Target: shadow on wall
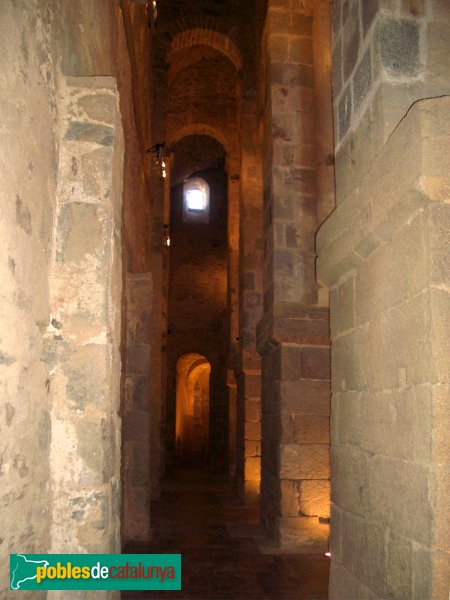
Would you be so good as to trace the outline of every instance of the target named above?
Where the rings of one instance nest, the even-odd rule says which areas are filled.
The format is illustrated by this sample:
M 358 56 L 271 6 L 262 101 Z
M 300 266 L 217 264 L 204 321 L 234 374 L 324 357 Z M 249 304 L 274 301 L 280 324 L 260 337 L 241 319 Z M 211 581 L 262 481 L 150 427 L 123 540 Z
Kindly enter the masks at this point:
M 200 354 L 190 353 L 180 357 L 177 363 L 176 398 L 176 463 L 186 465 L 193 465 L 206 464 L 208 459 L 209 423 L 209 382 L 211 366 L 208 360 Z

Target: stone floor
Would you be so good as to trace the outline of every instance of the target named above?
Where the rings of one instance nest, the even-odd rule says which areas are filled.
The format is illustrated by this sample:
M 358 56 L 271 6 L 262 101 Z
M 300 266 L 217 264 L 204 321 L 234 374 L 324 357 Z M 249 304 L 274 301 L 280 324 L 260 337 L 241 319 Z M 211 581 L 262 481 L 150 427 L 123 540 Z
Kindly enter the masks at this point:
M 239 504 L 227 484 L 211 477 L 206 471 L 191 469 L 178 469 L 164 485 L 161 500 L 152 505 L 153 539 L 152 544 L 135 544 L 126 546 L 123 552 L 140 553 L 182 553 L 182 592 L 122 592 L 122 600 L 140 599 L 169 600 L 327 600 L 329 559 L 321 555 L 301 554 L 264 554 L 260 551 L 258 542 L 263 542 L 262 532 L 259 526 L 257 509 Z

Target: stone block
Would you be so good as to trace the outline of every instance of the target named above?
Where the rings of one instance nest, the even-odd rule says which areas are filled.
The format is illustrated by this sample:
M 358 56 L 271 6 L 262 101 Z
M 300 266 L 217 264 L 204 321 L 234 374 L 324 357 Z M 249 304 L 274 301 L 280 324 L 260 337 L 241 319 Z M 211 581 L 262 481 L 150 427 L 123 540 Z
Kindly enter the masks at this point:
M 336 561 L 332 560 L 330 571 L 329 600 L 379 600 L 379 596 L 372 591 L 358 579 L 351 574 L 348 569 L 347 569 Z M 349 598 L 349 590 L 351 590 L 352 596 Z
M 413 552 L 413 591 L 412 600 L 421 600 L 424 598 L 434 598 L 446 600 L 448 596 L 450 571 L 450 558 L 448 553 L 437 549 L 430 549 L 420 545 L 416 545 Z
M 285 180 L 285 185 L 294 187 L 298 194 L 314 194 L 316 190 L 316 173 L 314 169 L 297 168 L 295 167 L 290 169 L 289 175 Z M 309 142 L 309 136 L 303 136 L 301 137 L 306 137 Z
M 430 239 L 430 250 L 431 258 L 429 267 L 431 271 L 430 275 L 432 284 L 444 284 L 450 282 L 450 250 L 448 242 L 448 233 L 450 230 L 450 206 L 442 204 L 433 204 L 429 206 L 431 224 Z
M 279 460 L 280 468 L 280 477 L 283 479 L 327 479 L 329 476 L 329 449 L 327 445 L 311 444 L 281 444 Z
M 147 344 L 132 344 L 127 349 L 127 355 L 126 370 L 127 374 L 146 375 L 149 373 L 150 365 L 150 346 Z
M 261 454 L 261 445 L 256 441 L 247 441 L 246 439 L 245 444 L 245 456 L 249 457 L 260 456 Z
M 150 383 L 148 377 L 137 377 L 134 383 L 133 398 L 133 406 L 139 410 L 146 411 L 150 412 Z
M 350 138 L 350 155 L 351 169 L 352 189 L 355 189 L 363 181 L 374 158 L 375 150 L 375 143 L 378 124 L 373 116 L 370 105 L 359 119 L 358 125 L 354 130 Z M 365 258 L 373 252 L 379 243 L 376 239 L 375 235 L 364 230 L 360 240 L 353 242 L 357 254 Z
M 342 88 L 343 81 L 342 68 L 342 39 L 343 38 L 339 37 L 335 44 L 332 56 L 332 77 L 333 93 L 335 98 L 337 98 Z
M 288 40 L 287 36 L 281 34 L 277 35 L 274 34 L 269 37 L 269 49 L 271 60 L 278 62 L 283 62 L 287 61 L 288 57 Z
M 450 69 L 450 54 L 448 51 L 448 41 L 450 34 L 450 26 L 448 8 L 446 5 L 447 13 L 440 18 L 436 15 L 434 21 L 427 24 L 427 67 L 432 73 L 432 77 L 436 79 L 439 83 L 444 85 L 448 77 L 448 73 Z
M 365 0 L 361 3 L 362 15 L 363 35 L 365 36 L 368 30 L 371 26 L 379 9 L 379 0 Z
M 329 418 L 328 416 L 306 415 L 296 415 L 294 418 L 294 442 L 298 443 L 327 444 L 330 442 L 330 433 Z
M 331 291 L 330 306 L 331 306 L 330 315 L 331 334 L 334 339 L 340 333 L 353 329 L 355 322 L 355 309 L 354 305 L 355 299 L 355 281 L 353 276 L 343 282 L 340 286 Z
M 64 139 L 68 141 L 87 142 L 91 142 L 106 146 L 111 146 L 114 144 L 115 136 L 115 132 L 114 128 L 108 126 L 85 122 L 71 122 L 68 127 Z
M 372 388 L 393 388 L 437 381 L 436 365 L 429 359 L 433 352 L 431 341 L 429 308 L 430 304 L 430 294 L 426 292 L 416 296 L 409 301 L 403 302 L 390 311 L 374 318 L 370 326 L 370 356 L 369 383 Z M 385 361 L 387 356 L 391 357 L 389 361 Z
M 254 441 L 258 441 L 261 440 L 261 424 L 258 422 L 246 422 L 245 429 L 245 436 L 246 440 Z
M 409 539 L 399 535 L 394 531 L 390 529 L 387 544 L 386 579 L 386 589 L 388 596 L 400 600 L 410 600 L 413 596 L 412 568 L 413 554 L 412 542 Z
M 447 466 L 437 466 L 432 469 L 430 477 L 430 488 L 433 498 L 433 528 L 434 532 L 433 539 L 433 546 L 443 549 L 448 548 L 448 541 L 450 537 L 450 474 Z
M 429 543 L 432 527 L 432 507 L 430 501 L 430 492 L 428 482 L 428 469 L 422 465 L 390 457 L 374 455 L 370 460 L 369 485 L 369 497 L 371 514 L 376 519 L 394 529 L 403 535 L 425 544 Z M 416 515 L 414 519 L 410 518 L 412 514 Z
M 335 171 L 340 174 L 336 179 L 336 203 L 339 204 L 343 201 L 353 187 L 352 168 L 350 153 L 350 140 L 347 140 L 344 144 L 340 146 L 335 154 Z M 335 118 L 335 123 L 338 124 L 339 119 L 337 114 Z M 338 139 L 338 135 L 336 135 L 336 140 Z
M 330 482 L 327 480 L 305 480 L 297 483 L 298 491 L 298 509 L 300 513 L 305 516 L 315 516 L 325 518 L 330 518 Z
M 268 27 L 270 31 L 270 37 L 275 34 L 287 34 L 291 33 L 291 15 L 289 10 L 285 9 L 284 10 L 280 7 L 269 7 L 266 18 Z
M 333 369 L 331 374 L 332 378 L 332 388 L 333 392 L 347 391 L 356 391 L 365 389 L 368 381 L 368 372 L 370 364 L 369 357 L 369 336 L 367 331 L 363 329 L 358 329 L 333 341 L 332 352 Z
M 301 375 L 302 379 L 326 380 L 330 380 L 331 375 L 330 366 L 330 348 L 324 348 L 312 347 L 310 348 L 303 348 L 301 355 Z
M 276 201 L 273 206 L 273 215 L 275 219 L 287 219 L 285 220 L 293 219 L 294 212 L 293 211 L 293 200 L 291 196 L 277 196 Z
M 385 597 L 385 566 L 386 556 L 385 543 L 386 527 L 376 521 L 365 520 L 345 511 L 342 516 L 343 531 L 342 536 L 342 563 L 355 577 L 364 582 L 381 597 Z
M 110 94 L 100 94 L 81 96 L 77 102 L 78 106 L 83 110 L 88 118 L 97 121 L 114 125 L 116 109 L 116 97 Z
M 417 74 L 420 62 L 419 53 L 419 31 L 418 26 L 414 21 L 403 19 L 384 19 L 380 21 L 378 31 L 378 40 L 380 49 L 382 65 L 386 68 L 391 75 L 405 76 Z
M 294 415 L 281 415 L 281 419 L 280 440 L 284 443 L 294 443 Z
M 246 397 L 259 398 L 261 394 L 261 374 L 252 374 L 246 373 L 245 378 L 245 391 Z
M 342 22 L 341 15 L 342 17 L 342 0 L 333 0 L 332 5 L 333 32 L 335 35 L 339 32 Z
M 78 453 L 88 470 L 81 475 L 85 485 L 88 481 L 90 484 L 108 482 L 112 476 L 117 466 L 115 463 L 116 458 L 115 445 L 116 447 L 115 433 L 113 423 L 109 420 L 102 419 L 98 422 L 92 422 L 85 420 L 76 424 L 76 431 L 78 443 Z
M 447 289 L 441 289 L 431 288 L 430 293 L 431 317 L 431 346 L 432 352 L 431 377 L 433 382 L 446 383 L 450 383 L 450 361 L 448 360 L 450 353 L 450 339 L 449 335 L 450 311 L 450 297 Z
M 355 306 L 358 322 L 363 323 L 371 319 L 378 313 L 385 311 L 408 297 L 419 292 L 428 285 L 430 273 L 430 255 L 427 228 L 427 216 L 423 213 L 414 218 L 409 217 L 409 226 L 401 229 L 392 240 L 390 244 L 384 245 L 374 252 L 366 262 L 364 268 L 359 271 L 356 278 L 356 301 Z
M 338 508 L 335 504 L 331 504 L 330 525 L 330 551 L 332 560 L 341 563 L 342 561 L 342 510 Z
M 292 63 L 297 63 L 307 65 L 312 65 L 312 44 L 310 38 L 298 37 L 293 37 L 289 40 L 288 55 L 288 61 Z
M 261 462 L 260 457 L 249 457 L 245 456 L 245 480 L 252 481 L 260 481 L 261 477 Z
M 260 400 L 248 399 L 245 402 L 245 417 L 246 421 L 255 422 L 260 422 L 261 411 Z
M 144 471 L 145 470 L 149 470 L 150 464 L 149 446 L 145 443 L 139 442 L 134 441 L 131 446 L 130 451 L 127 455 L 129 456 L 132 467 L 138 470 Z
M 110 362 L 108 349 L 105 345 L 95 344 L 90 344 L 76 349 L 71 353 L 68 361 L 63 364 L 63 370 L 66 377 L 66 388 L 67 398 L 72 408 L 76 410 L 83 410 L 90 406 L 106 409 L 109 403 L 109 398 L 107 397 L 108 389 L 109 366 Z
M 312 34 L 312 21 L 313 21 L 312 17 L 296 12 L 292 12 L 292 20 L 293 32 L 298 35 L 309 36 Z
M 283 345 L 281 351 L 281 370 L 280 377 L 282 381 L 295 381 L 301 378 L 301 368 L 302 348 L 295 346 Z
M 271 72 L 272 76 L 272 83 L 276 85 L 288 86 L 299 86 L 312 87 L 313 83 L 312 67 L 306 65 L 287 63 L 273 63 Z
M 128 483 L 136 487 L 145 487 L 149 485 L 150 475 L 149 470 L 136 469 L 132 469 L 129 474 Z
M 149 439 L 150 425 L 150 419 L 148 414 L 140 412 L 134 412 L 128 411 L 123 417 L 123 426 L 122 428 L 124 441 L 137 442 L 143 442 L 147 443 Z
M 303 380 L 305 381 L 283 381 L 281 384 L 281 413 L 286 414 L 315 415 L 321 415 L 328 416 L 330 413 L 330 386 L 328 381 Z
M 79 263 L 86 260 L 86 255 L 95 256 L 104 260 L 107 256 L 109 240 L 108 229 L 108 216 L 105 209 L 96 205 L 76 202 L 62 205 L 58 219 L 58 225 L 60 236 L 57 252 L 57 260 L 61 263 Z
M 346 445 L 344 446 L 331 446 L 331 501 L 342 509 L 361 515 L 366 514 L 368 510 L 369 502 L 369 492 L 368 488 L 369 484 L 369 459 L 367 453 L 355 446 Z
M 430 390 L 428 386 L 415 386 L 389 392 L 363 393 L 359 400 L 357 412 L 352 414 L 343 415 L 339 422 L 344 423 L 346 417 L 354 421 L 359 417 L 358 429 L 359 435 L 359 443 L 367 450 L 376 454 L 384 454 L 406 460 L 428 463 L 431 458 L 432 423 Z
M 298 496 L 297 492 L 296 487 L 293 481 L 287 480 L 280 480 L 280 515 L 283 517 L 298 517 Z
M 351 86 L 348 84 L 342 95 L 338 105 L 337 121 L 338 129 L 338 138 L 340 142 L 347 132 L 350 126 L 352 115 L 352 101 Z
M 431 400 L 433 424 L 432 438 L 432 460 L 434 464 L 441 465 L 447 464 L 450 453 L 450 404 L 449 400 L 450 396 L 450 386 L 438 384 L 431 387 Z
M 355 72 L 353 79 L 353 95 L 354 111 L 357 112 L 368 93 L 372 84 L 372 68 L 370 46 L 366 51 Z
M 19 227 L 28 235 L 32 235 L 32 221 L 31 214 L 27 206 L 24 205 L 21 198 L 17 194 L 16 199 L 16 222 Z
M 346 22 L 343 29 L 343 68 L 344 80 L 347 80 L 351 74 L 356 63 L 358 55 L 360 42 L 360 33 L 359 2 L 353 2 L 351 5 Z

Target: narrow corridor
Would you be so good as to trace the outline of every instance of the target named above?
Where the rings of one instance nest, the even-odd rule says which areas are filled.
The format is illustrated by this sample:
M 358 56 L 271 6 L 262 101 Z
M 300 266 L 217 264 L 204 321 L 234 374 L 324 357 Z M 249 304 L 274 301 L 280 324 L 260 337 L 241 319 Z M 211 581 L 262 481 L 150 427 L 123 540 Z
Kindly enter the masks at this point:
M 327 598 L 329 561 L 325 556 L 308 554 L 289 554 L 279 555 L 262 553 L 259 548 L 263 541 L 256 508 L 244 506 L 237 501 L 230 486 L 220 479 L 212 477 L 206 470 L 186 469 L 177 469 L 170 479 L 164 482 L 162 498 L 152 506 L 153 540 L 151 545 L 134 544 L 125 547 L 125 552 L 144 553 L 182 553 L 182 592 L 122 592 L 122 600 L 148 598 L 169 600 L 173 598 L 203 600 L 323 600 Z

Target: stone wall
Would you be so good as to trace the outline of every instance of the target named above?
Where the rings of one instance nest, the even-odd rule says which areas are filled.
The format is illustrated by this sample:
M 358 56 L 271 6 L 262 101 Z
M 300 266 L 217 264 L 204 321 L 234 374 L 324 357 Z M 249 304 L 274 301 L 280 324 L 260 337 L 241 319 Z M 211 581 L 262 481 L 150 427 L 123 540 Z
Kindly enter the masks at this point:
M 349 589 L 358 597 L 431 598 L 446 599 L 448 592 L 449 559 L 448 546 L 448 423 L 448 341 L 443 324 L 448 320 L 448 255 L 448 207 L 445 202 L 449 170 L 441 149 L 449 144 L 449 99 L 429 99 L 416 104 L 397 128 L 360 187 L 347 198 L 319 233 L 319 275 L 331 287 L 332 365 L 332 562 L 330 591 L 332 598 L 348 598 Z
M 449 578 L 448 479 L 449 447 L 445 433 L 448 429 L 448 343 L 444 323 L 448 321 L 448 182 L 449 107 L 449 8 L 447 2 L 334 2 L 333 52 L 337 209 L 318 232 L 318 278 L 330 288 L 332 352 L 332 519 L 330 598 L 343 600 L 352 597 L 411 599 L 447 599 Z
M 132 78 L 121 8 L 108 0 L 63 2 L 7 1 L 0 7 L 1 51 L 5 61 L 1 79 L 1 115 L 2 193 L 0 225 L 4 247 L 2 263 L 2 317 L 0 357 L 1 403 L 0 485 L 2 530 L 0 536 L 0 598 L 6 598 L 8 552 L 82 551 L 119 551 L 119 462 L 120 424 L 118 416 L 120 368 L 119 349 L 120 327 L 121 237 L 137 240 L 148 228 L 145 187 L 132 93 Z M 126 215 L 121 233 L 122 194 L 125 206 L 130 201 L 144 210 L 133 226 Z M 124 157 L 121 139 L 122 125 L 127 131 Z M 127 167 L 121 193 L 124 160 Z M 132 247 L 126 241 L 124 255 Z
M 241 108 L 242 146 L 240 172 L 240 221 L 239 250 L 240 260 L 239 337 L 237 363 L 235 367 L 237 383 L 237 421 L 239 430 L 237 452 L 237 471 L 240 494 L 245 496 L 246 501 L 255 501 L 259 497 L 261 461 L 261 360 L 256 349 L 256 327 L 262 316 L 263 293 L 262 286 L 263 257 L 262 196 L 262 151 L 259 135 L 256 103 L 252 101 L 244 101 Z
M 314 76 L 327 61 L 326 25 L 328 12 L 322 3 L 309 3 L 269 2 L 262 46 L 261 100 L 263 104 L 264 190 L 264 315 L 258 327 L 258 349 L 262 356 L 262 444 L 261 497 L 262 516 L 272 539 L 280 546 L 295 546 L 302 550 L 325 549 L 327 544 L 329 507 L 329 350 L 328 311 L 318 290 L 315 274 L 315 234 L 317 227 L 318 197 L 317 191 L 318 173 L 322 184 L 320 196 L 321 219 L 333 203 L 333 191 L 329 184 L 329 131 L 318 144 L 316 133 L 327 127 L 316 120 L 330 104 L 329 83 Z M 313 30 L 319 30 L 323 45 L 313 42 Z M 315 105 L 322 102 L 325 106 L 316 118 Z
M 2 183 L 0 194 L 0 228 L 2 244 L 0 263 L 1 280 L 0 389 L 0 496 L 1 523 L 0 546 L 0 598 L 6 599 L 9 594 L 9 552 L 44 552 L 49 550 L 51 542 L 50 535 L 52 517 L 49 455 L 51 438 L 51 401 L 49 395 L 49 370 L 41 359 L 44 351 L 42 337 L 49 323 L 49 268 L 56 189 L 55 102 L 51 60 L 42 61 L 40 70 L 34 59 L 38 52 L 49 53 L 49 27 L 44 14 L 35 7 L 33 36 L 27 36 L 32 26 L 24 10 L 18 10 L 9 2 L 3 2 L 0 8 L 0 45 L 4 64 L 2 68 L 0 104 L 2 127 L 0 142 L 0 168 Z M 33 598 L 44 598 L 37 591 Z M 33 123 L 33 135 L 29 133 Z M 24 598 L 33 596 L 25 593 Z

